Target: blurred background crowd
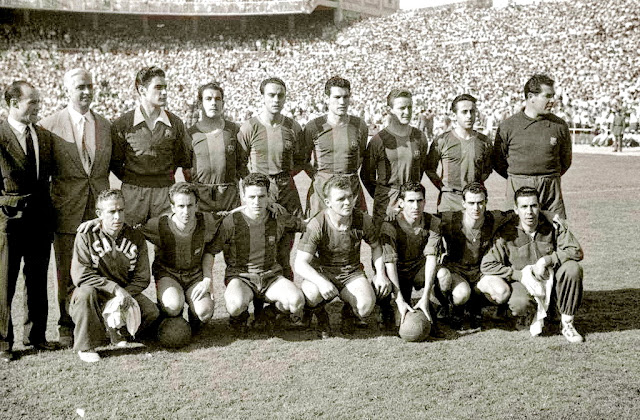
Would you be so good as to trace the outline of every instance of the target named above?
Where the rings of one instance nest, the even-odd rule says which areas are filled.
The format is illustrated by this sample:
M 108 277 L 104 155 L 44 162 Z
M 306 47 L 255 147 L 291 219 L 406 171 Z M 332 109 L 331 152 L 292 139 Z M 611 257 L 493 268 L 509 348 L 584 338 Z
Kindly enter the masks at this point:
M 630 133 L 637 132 L 640 113 L 640 3 L 634 0 L 614 1 L 583 0 L 551 2 L 499 9 L 466 6 L 405 11 L 384 17 L 359 19 L 337 28 L 329 13 L 297 17 L 293 28 L 278 16 L 254 18 L 245 27 L 230 19 L 215 19 L 200 24 L 196 33 L 187 20 L 162 18 L 151 21 L 147 36 L 142 33 L 138 17 L 106 15 L 96 30 L 88 18 L 69 18 L 69 14 L 38 12 L 31 13 L 29 22 L 6 22 L 0 26 L 0 83 L 4 86 L 16 79 L 27 79 L 41 91 L 43 118 L 66 105 L 62 76 L 67 69 L 80 66 L 91 70 L 97 90 L 93 108 L 111 120 L 135 105 L 134 73 L 143 66 L 156 65 L 166 70 L 169 84 L 169 108 L 190 124 L 197 118 L 196 95 L 198 85 L 216 80 L 225 88 L 226 117 L 239 122 L 248 118 L 260 108 L 259 82 L 266 77 L 279 76 L 288 84 L 286 112 L 302 124 L 326 111 L 323 87 L 328 78 L 337 74 L 352 81 L 351 113 L 361 116 L 374 130 L 384 122 L 386 94 L 394 87 L 406 87 L 414 93 L 414 119 L 433 120 L 435 134 L 447 128 L 450 101 L 458 94 L 469 93 L 479 98 L 479 129 L 492 133 L 500 121 L 522 107 L 524 82 L 534 73 L 546 73 L 555 79 L 558 101 L 554 112 L 576 128 L 594 131 L 609 125 L 617 108 L 626 111 Z

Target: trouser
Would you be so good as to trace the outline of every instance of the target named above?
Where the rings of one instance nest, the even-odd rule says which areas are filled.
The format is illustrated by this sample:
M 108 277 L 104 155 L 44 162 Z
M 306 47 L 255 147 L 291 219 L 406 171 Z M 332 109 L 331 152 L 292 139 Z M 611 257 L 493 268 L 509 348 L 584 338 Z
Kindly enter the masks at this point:
M 125 200 L 125 221 L 131 226 L 135 226 L 139 224 L 144 224 L 149 218 L 157 217 L 170 212 L 171 207 L 168 192 L 170 187 L 145 187 L 123 183 L 120 187 Z
M 623 146 L 623 135 L 615 135 L 614 138 L 614 151 L 620 151 L 621 153 Z
M 240 206 L 240 199 L 237 186 L 236 184 L 204 184 L 196 183 L 199 195 L 198 208 L 201 212 L 212 212 L 216 213 L 220 211 L 230 211 Z
M 102 313 L 103 308 L 108 300 L 114 297 L 112 294 L 102 291 L 90 286 L 80 286 L 75 289 L 71 298 L 70 313 L 75 325 L 74 332 L 74 351 L 85 351 L 90 350 L 105 344 L 107 339 L 105 322 Z M 159 311 L 157 305 L 141 293 L 133 297 L 140 306 L 142 322 L 138 331 L 140 332 L 151 325 L 159 317 Z
M 57 297 L 60 316 L 58 322 L 58 327 L 61 335 L 71 335 L 73 330 L 73 322 L 69 313 L 69 304 L 74 288 L 70 273 L 71 262 L 74 248 L 75 234 L 59 233 L 54 233 L 54 246 L 58 287 L 58 292 Z
M 576 315 L 581 302 L 583 293 L 583 271 L 581 266 L 575 261 L 567 261 L 559 267 L 555 274 L 555 279 L 553 289 L 551 296 L 550 309 L 557 310 L 560 314 L 571 315 Z M 528 306 L 533 304 L 532 298 L 527 291 L 524 285 L 518 281 L 511 284 L 512 292 L 508 304 L 512 312 L 520 315 L 525 313 Z
M 507 181 L 506 191 L 507 209 L 511 209 L 515 205 L 514 198 L 515 192 L 520 188 L 524 186 L 535 188 L 539 194 L 540 209 L 549 211 L 560 216 L 561 218 L 566 219 L 566 213 L 561 188 L 561 177 L 558 175 L 515 175 L 509 174 Z
M 15 233 L 0 232 L 0 351 L 12 350 L 14 336 L 11 315 L 11 305 L 15 291 L 21 264 L 24 259 L 23 275 L 25 287 L 24 302 L 23 343 L 26 345 L 44 342 L 48 313 L 47 286 L 47 276 L 51 247 L 51 237 L 50 233 L 42 231 L 40 226 L 26 227 L 35 220 L 23 220 L 25 229 Z

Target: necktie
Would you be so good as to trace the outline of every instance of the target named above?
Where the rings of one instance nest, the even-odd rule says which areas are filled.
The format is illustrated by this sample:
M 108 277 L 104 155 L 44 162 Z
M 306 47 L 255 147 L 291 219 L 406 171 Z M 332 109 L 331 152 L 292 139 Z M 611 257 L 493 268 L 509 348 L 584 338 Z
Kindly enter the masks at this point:
M 37 179 L 37 165 L 34 145 L 30 127 L 26 126 L 25 134 L 26 144 L 26 151 L 27 163 L 28 171 L 34 175 Z
M 82 161 L 84 167 L 86 172 L 90 173 L 92 161 L 91 163 L 91 157 L 87 143 L 86 137 L 87 125 L 87 119 L 83 116 L 81 121 L 82 127 L 81 153 Z

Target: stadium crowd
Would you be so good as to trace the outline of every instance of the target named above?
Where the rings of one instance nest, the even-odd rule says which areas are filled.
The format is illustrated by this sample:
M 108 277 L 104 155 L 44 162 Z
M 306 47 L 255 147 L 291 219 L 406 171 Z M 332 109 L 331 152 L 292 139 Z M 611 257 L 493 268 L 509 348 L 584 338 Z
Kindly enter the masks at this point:
M 133 105 L 130 93 L 135 69 L 155 63 L 167 69 L 171 101 L 169 107 L 188 122 L 195 122 L 195 93 L 198 85 L 211 80 L 217 80 L 228 92 L 226 111 L 230 120 L 243 121 L 256 112 L 257 84 L 267 75 L 279 75 L 289 86 L 286 113 L 303 124 L 325 111 L 321 85 L 328 75 L 338 74 L 353 81 L 352 110 L 371 125 L 381 125 L 384 117 L 383 99 L 389 86 L 403 86 L 415 92 L 416 108 L 432 109 L 436 115 L 436 130 L 444 130 L 448 113 L 447 104 L 458 94 L 467 92 L 479 98 L 480 124 L 490 133 L 503 118 L 522 106 L 521 86 L 525 77 L 536 72 L 546 72 L 555 78 L 561 100 L 554 111 L 577 128 L 594 128 L 612 121 L 612 108 L 620 104 L 627 109 L 633 131 L 640 114 L 640 56 L 637 51 L 640 34 L 640 6 L 632 0 L 602 3 L 595 0 L 546 2 L 537 6 L 511 7 L 497 10 L 466 7 L 400 12 L 387 17 L 363 19 L 338 30 L 331 23 L 330 17 L 316 21 L 302 17 L 292 32 L 284 20 L 252 20 L 243 33 L 237 25 L 216 21 L 215 26 L 200 25 L 198 35 L 190 34 L 188 21 L 164 21 L 150 27 L 150 36 L 141 36 L 138 21 L 121 19 L 94 30 L 91 26 L 56 15 L 32 15 L 30 24 L 0 25 L 3 70 L 0 81 L 4 86 L 19 75 L 43 90 L 43 116 L 55 112 L 65 105 L 61 76 L 67 68 L 81 66 L 91 69 L 97 81 L 96 110 L 112 119 Z

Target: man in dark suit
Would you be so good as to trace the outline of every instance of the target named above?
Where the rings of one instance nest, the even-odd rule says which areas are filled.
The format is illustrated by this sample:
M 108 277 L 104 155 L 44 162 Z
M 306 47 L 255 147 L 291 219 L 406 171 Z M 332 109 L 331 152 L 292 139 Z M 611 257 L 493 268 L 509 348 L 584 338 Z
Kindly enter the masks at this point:
M 111 154 L 110 122 L 90 109 L 94 93 L 92 75 L 80 67 L 67 72 L 64 77 L 64 83 L 69 99 L 67 107 L 53 114 L 41 121 L 41 125 L 55 134 L 52 146 L 54 163 L 51 193 L 55 217 L 54 246 L 57 268 L 59 317 L 58 326 L 60 344 L 65 347 L 71 347 L 73 343 L 73 323 L 68 311 L 70 297 L 73 291 L 70 270 L 76 229 L 80 223 L 95 217 L 95 199 L 102 190 L 109 189 L 109 166 Z
M 49 185 L 52 162 L 51 149 L 52 133 L 34 124 L 40 107 L 39 94 L 33 86 L 23 81 L 15 81 L 5 92 L 5 100 L 9 108 L 8 120 L 0 122 L 0 174 L 2 178 L 0 194 L 0 361 L 8 362 L 12 360 L 13 330 L 11 318 L 11 307 L 21 263 L 24 259 L 23 275 L 25 284 L 24 325 L 23 343 L 41 350 L 56 348 L 44 339 L 48 313 L 47 290 L 47 275 L 52 237 L 51 204 Z

